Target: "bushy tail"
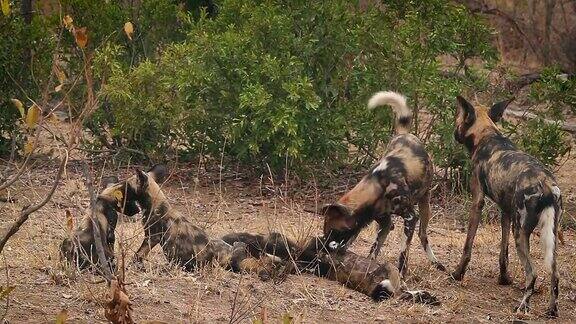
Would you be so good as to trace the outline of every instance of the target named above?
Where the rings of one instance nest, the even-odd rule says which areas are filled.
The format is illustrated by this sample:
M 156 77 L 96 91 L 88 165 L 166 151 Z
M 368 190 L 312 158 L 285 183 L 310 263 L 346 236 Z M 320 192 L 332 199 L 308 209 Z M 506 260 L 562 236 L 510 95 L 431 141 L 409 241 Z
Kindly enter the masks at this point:
M 396 116 L 395 128 L 396 134 L 405 134 L 410 132 L 410 128 L 412 119 L 412 113 L 410 109 L 406 103 L 406 98 L 402 95 L 398 93 L 390 91 L 383 91 L 375 93 L 368 102 L 368 108 L 372 109 L 379 106 L 386 105 L 391 106 Z
M 540 215 L 539 223 L 541 224 L 541 240 L 542 246 L 544 253 L 544 263 L 548 271 L 551 271 L 556 247 L 556 240 L 555 221 L 556 211 L 553 206 L 548 206 L 543 209 Z

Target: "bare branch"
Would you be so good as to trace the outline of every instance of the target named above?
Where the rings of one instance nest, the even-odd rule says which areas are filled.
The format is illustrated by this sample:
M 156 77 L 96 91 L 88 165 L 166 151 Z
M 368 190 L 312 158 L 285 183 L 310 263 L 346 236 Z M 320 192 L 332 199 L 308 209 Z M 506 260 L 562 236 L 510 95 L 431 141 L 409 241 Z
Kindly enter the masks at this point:
M 68 160 L 68 154 L 67 150 L 65 156 L 62 160 L 54 181 L 54 183 L 49 193 L 45 197 L 42 201 L 32 206 L 24 207 L 16 221 L 15 221 L 5 233 L 0 240 L 0 253 L 2 252 L 4 247 L 7 242 L 14 234 L 18 232 L 20 228 L 28 219 L 31 214 L 37 211 L 43 207 L 52 197 L 59 184 L 64 170 Z
M 114 279 L 111 270 L 104 252 L 104 247 L 102 243 L 102 233 L 100 233 L 100 227 L 97 221 L 95 216 L 96 196 L 93 185 L 93 181 L 86 162 L 84 162 L 82 171 L 85 179 L 85 183 L 90 196 L 91 210 L 90 218 L 93 226 L 93 230 L 94 240 L 95 246 L 100 264 L 105 278 L 109 284 Z
M 523 112 L 511 110 L 507 110 L 506 112 L 505 110 L 505 115 L 509 115 L 518 118 L 522 119 L 527 120 L 535 119 L 540 117 L 533 113 L 527 112 Z M 559 125 L 561 129 L 572 134 L 576 134 L 576 124 L 570 123 L 563 123 Z M 546 119 L 541 119 L 547 124 L 556 124 L 557 122 L 552 120 Z

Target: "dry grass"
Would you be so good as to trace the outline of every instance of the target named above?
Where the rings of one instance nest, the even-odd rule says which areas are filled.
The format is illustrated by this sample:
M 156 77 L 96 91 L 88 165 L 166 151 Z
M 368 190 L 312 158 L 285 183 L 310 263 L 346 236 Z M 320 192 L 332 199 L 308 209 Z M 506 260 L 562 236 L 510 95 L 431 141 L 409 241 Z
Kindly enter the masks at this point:
M 452 282 L 448 276 L 429 265 L 417 239 L 413 242 L 409 264 L 408 287 L 431 290 L 443 304 L 437 308 L 393 300 L 375 304 L 368 297 L 333 282 L 308 275 L 290 276 L 282 283 L 262 282 L 254 275 L 241 275 L 214 268 L 204 269 L 195 273 L 186 273 L 168 265 L 159 248 L 154 249 L 146 262 L 147 272 L 138 272 L 128 266 L 143 237 L 141 223 L 122 219 L 117 229 L 118 242 L 122 242 L 128 267 L 126 274 L 127 290 L 134 304 L 135 321 L 158 320 L 170 322 L 246 322 L 257 317 L 264 317 L 274 322 L 287 313 L 298 322 L 386 322 L 507 321 L 517 318 L 512 311 L 521 297 L 522 271 L 511 245 L 510 271 L 515 283 L 510 287 L 497 286 L 499 229 L 498 224 L 484 224 L 479 231 L 469 271 L 463 283 Z M 62 309 L 66 309 L 72 322 L 105 322 L 102 305 L 106 288 L 99 278 L 87 273 L 76 276 L 59 272 L 58 246 L 66 234 L 65 209 L 69 209 L 78 220 L 86 213 L 89 202 L 79 170 L 71 163 L 63 184 L 50 204 L 31 219 L 6 247 L 0 273 L 8 272 L 0 281 L 17 286 L 10 297 L 7 319 L 13 322 L 40 322 L 53 321 Z M 193 168 L 174 175 L 164 189 L 174 206 L 187 214 L 214 236 L 236 231 L 262 232 L 279 231 L 295 239 L 300 239 L 320 232 L 321 224 L 319 217 L 304 211 L 315 207 L 317 194 L 300 194 L 296 201 L 277 193 L 289 191 L 285 184 L 274 184 L 265 180 L 227 180 L 220 182 L 220 175 L 203 174 L 198 176 Z M 434 199 L 430 238 L 431 243 L 439 259 L 452 270 L 458 261 L 465 236 L 463 222 L 469 206 L 465 198 L 451 196 Z M 574 232 L 565 232 L 566 245 L 560 247 L 559 256 L 561 278 L 560 309 L 562 321 L 576 320 L 576 243 Z M 5 227 L 11 216 L 30 200 L 36 199 L 50 184 L 44 180 L 47 176 L 40 165 L 33 174 L 28 174 L 10 194 L 20 199 L 16 204 L 0 204 L 0 226 Z M 525 319 L 542 320 L 548 297 L 548 277 L 540 264 L 540 245 L 534 244 L 533 253 L 538 264 L 540 292 L 533 297 L 533 312 Z M 380 258 L 395 263 L 399 252 L 400 225 L 391 233 Z M 376 232 L 371 228 L 363 232 L 352 249 L 366 255 Z M 190 173 L 203 180 L 196 183 Z M 488 214 L 497 215 L 491 207 Z

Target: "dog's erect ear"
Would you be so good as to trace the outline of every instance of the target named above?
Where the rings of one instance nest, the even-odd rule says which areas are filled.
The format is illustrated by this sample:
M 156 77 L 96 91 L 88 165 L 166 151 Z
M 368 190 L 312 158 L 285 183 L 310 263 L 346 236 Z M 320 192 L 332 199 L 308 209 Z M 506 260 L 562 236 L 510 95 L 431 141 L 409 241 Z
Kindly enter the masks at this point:
M 151 175 L 155 181 L 159 184 L 163 183 L 166 179 L 168 177 L 169 173 L 167 166 L 164 164 L 155 164 L 151 169 L 146 172 Z
M 148 175 L 144 172 L 138 169 L 136 169 L 136 176 L 137 180 L 136 183 L 139 191 L 141 192 L 147 189 L 148 185 Z
M 499 102 L 495 104 L 490 108 L 489 115 L 491 119 L 494 123 L 498 122 L 502 117 L 504 112 L 507 107 L 515 98 L 513 96 L 513 98 L 503 101 Z
M 462 119 L 465 124 L 469 125 L 473 124 L 476 118 L 476 116 L 474 108 L 468 101 L 461 96 L 457 96 L 457 116 L 462 116 Z
M 345 206 L 336 202 L 335 204 L 330 204 L 323 206 L 320 210 L 320 214 L 324 215 L 324 234 L 327 235 L 333 230 L 348 230 L 353 228 L 356 222 L 352 215 L 350 210 Z
M 118 177 L 114 176 L 106 176 L 101 179 L 101 185 L 102 189 L 104 189 L 110 187 L 115 184 L 119 182 L 119 181 Z

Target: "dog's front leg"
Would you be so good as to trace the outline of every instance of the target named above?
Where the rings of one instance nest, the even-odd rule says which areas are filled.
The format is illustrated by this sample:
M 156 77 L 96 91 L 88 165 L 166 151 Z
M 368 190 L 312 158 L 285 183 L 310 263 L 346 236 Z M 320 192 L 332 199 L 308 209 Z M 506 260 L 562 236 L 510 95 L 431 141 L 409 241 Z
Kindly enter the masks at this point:
M 391 214 L 380 215 L 376 220 L 379 228 L 378 230 L 377 237 L 370 250 L 369 257 L 374 260 L 376 259 L 379 254 L 380 250 L 388 235 L 391 229 Z
M 153 248 L 160 243 L 161 239 L 161 234 L 150 234 L 148 231 L 144 240 L 135 255 L 134 262 L 134 266 L 138 269 L 144 269 L 143 261 L 151 250 Z
M 471 181 L 472 201 L 473 199 L 472 207 L 470 211 L 469 217 L 468 230 L 462 256 L 459 264 L 455 271 L 452 273 L 452 277 L 458 281 L 462 280 L 468 264 L 471 258 L 471 252 L 479 223 L 481 214 L 484 204 L 484 195 L 477 176 L 473 174 Z
M 398 268 L 402 277 L 404 277 L 407 271 L 407 266 L 409 250 L 411 242 L 415 229 L 415 227 L 419 219 L 418 215 L 413 209 L 409 209 L 411 210 L 406 211 L 402 216 L 404 220 L 404 227 L 403 231 L 404 235 L 404 241 L 402 241 L 401 251 L 399 258 Z

